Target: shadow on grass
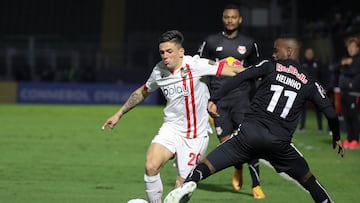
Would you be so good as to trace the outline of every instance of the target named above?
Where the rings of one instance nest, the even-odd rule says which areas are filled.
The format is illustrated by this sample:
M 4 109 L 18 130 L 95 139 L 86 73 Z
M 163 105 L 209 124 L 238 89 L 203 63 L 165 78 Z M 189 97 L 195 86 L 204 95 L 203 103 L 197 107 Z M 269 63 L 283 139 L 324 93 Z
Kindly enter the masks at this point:
M 229 187 L 220 185 L 218 184 L 203 183 L 199 183 L 197 188 L 203 190 L 214 192 L 225 192 L 234 193 L 247 196 L 251 196 L 252 198 L 252 193 L 241 191 L 236 191 L 232 189 L 229 189 Z

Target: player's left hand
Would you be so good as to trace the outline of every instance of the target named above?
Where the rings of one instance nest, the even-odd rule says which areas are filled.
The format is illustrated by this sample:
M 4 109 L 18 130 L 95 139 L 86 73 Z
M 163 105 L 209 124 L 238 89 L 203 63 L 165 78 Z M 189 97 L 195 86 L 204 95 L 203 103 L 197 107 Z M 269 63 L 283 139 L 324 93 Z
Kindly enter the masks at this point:
M 215 103 L 211 101 L 209 101 L 208 104 L 208 113 L 209 113 L 211 117 L 215 118 L 220 116 L 217 111 L 217 107 Z
M 336 146 L 338 146 L 338 154 L 342 155 L 340 156 L 343 157 L 344 157 L 345 153 L 345 147 L 344 149 L 343 144 L 341 140 L 335 141 L 333 139 L 333 149 L 336 149 Z

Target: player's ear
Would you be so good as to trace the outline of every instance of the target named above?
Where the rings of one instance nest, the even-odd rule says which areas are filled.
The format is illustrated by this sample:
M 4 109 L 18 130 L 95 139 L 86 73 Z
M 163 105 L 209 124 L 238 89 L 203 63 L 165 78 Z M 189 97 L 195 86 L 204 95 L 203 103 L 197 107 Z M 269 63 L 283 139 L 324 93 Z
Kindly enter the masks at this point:
M 180 48 L 179 51 L 180 57 L 183 57 L 185 54 L 185 49 L 184 48 Z
M 293 50 L 291 47 L 288 47 L 287 50 L 287 58 L 290 58 L 292 56 Z
M 242 16 L 240 16 L 239 19 L 238 23 L 241 24 L 243 19 L 242 20 Z

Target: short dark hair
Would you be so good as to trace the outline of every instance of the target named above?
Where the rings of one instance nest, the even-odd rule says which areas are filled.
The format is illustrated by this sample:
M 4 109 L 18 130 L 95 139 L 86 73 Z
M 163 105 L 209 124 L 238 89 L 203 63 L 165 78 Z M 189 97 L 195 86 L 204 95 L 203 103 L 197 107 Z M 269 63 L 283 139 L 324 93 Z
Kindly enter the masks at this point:
M 347 46 L 351 43 L 355 43 L 357 47 L 358 46 L 359 48 L 360 44 L 359 39 L 356 37 L 350 37 L 345 40 L 345 45 Z
M 175 42 L 173 43 L 178 44 L 182 46 L 182 44 L 184 40 L 183 34 L 180 31 L 176 30 L 172 30 L 168 31 L 165 31 L 167 32 L 163 33 L 159 39 L 159 43 L 168 42 Z
M 299 39 L 298 35 L 293 33 L 284 33 L 280 34 L 277 38 L 286 39 Z
M 277 39 L 284 39 L 288 41 L 292 41 L 294 44 L 295 46 L 296 44 L 296 48 L 301 48 L 302 44 L 297 35 L 292 33 L 284 33 L 286 34 L 282 34 L 277 37 Z
M 227 4 L 225 5 L 223 10 L 230 9 L 234 9 L 239 11 L 240 13 L 240 6 L 238 4 L 232 3 Z

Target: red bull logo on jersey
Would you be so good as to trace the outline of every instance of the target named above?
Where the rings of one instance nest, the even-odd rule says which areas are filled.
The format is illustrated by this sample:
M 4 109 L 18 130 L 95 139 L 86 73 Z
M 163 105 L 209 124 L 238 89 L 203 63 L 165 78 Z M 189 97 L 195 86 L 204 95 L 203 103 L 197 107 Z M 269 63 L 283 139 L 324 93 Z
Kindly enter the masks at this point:
M 299 73 L 296 67 L 295 67 L 291 65 L 288 67 L 285 66 L 279 63 L 277 63 L 276 66 L 276 71 L 281 72 L 289 73 L 293 75 L 300 80 L 303 84 L 307 84 L 308 80 L 307 81 L 306 75 L 302 74 L 304 73 Z
M 247 46 L 238 46 L 237 51 L 241 54 L 245 54 L 247 50 L 246 47 Z
M 222 61 L 226 61 L 226 64 L 236 66 L 242 66 L 243 64 L 243 62 L 239 60 L 238 60 L 235 58 L 231 56 L 226 58 L 225 58 L 219 61 L 219 63 L 224 62 Z

